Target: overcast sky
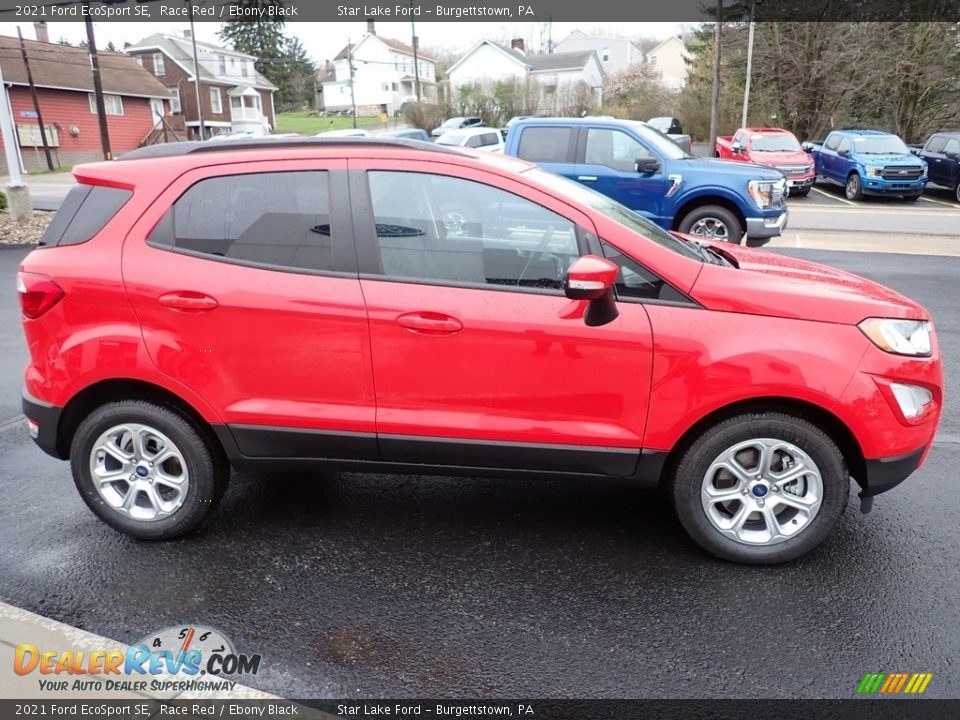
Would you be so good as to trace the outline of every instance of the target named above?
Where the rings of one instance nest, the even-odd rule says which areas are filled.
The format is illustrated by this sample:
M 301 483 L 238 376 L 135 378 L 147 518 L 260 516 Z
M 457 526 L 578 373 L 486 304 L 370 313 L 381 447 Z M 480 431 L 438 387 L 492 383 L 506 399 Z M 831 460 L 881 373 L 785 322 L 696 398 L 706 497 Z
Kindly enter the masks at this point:
M 541 45 L 540 23 L 454 22 L 423 22 L 416 25 L 421 47 L 446 49 L 456 51 L 467 49 L 481 39 L 508 41 L 513 37 L 521 37 L 535 49 Z M 349 38 L 356 40 L 367 30 L 365 21 L 319 23 L 297 22 L 286 24 L 287 32 L 298 37 L 314 60 L 320 62 L 333 58 Z M 558 22 L 552 24 L 552 42 L 557 43 L 575 29 L 615 36 L 665 38 L 684 29 L 682 23 L 650 23 L 632 22 L 601 24 Z M 185 23 L 122 22 L 94 22 L 98 48 L 104 48 L 111 40 L 118 49 L 126 42 L 133 43 L 154 32 L 182 33 L 189 25 Z M 48 24 L 50 40 L 55 43 L 63 37 L 75 45 L 86 37 L 84 22 L 54 22 Z M 411 36 L 411 24 L 403 22 L 377 22 L 377 33 L 409 43 Z M 0 34 L 16 37 L 18 24 L 26 39 L 36 39 L 32 22 L 14 23 L 0 23 Z M 221 24 L 212 22 L 199 22 L 195 24 L 198 39 L 219 43 L 217 33 Z

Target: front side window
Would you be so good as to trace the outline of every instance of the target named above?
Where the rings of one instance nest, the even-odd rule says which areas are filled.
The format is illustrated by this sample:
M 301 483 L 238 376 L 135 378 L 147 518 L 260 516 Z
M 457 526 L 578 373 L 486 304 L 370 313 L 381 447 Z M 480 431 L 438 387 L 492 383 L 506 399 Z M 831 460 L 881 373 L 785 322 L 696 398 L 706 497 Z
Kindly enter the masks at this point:
M 850 143 L 849 139 L 845 138 L 841 140 L 841 141 L 837 148 L 837 153 L 840 154 L 845 152 L 849 152 L 850 148 Z
M 930 140 L 926 148 L 927 151 L 933 153 L 938 153 L 942 152 L 946 144 L 947 138 L 944 136 L 937 136 Z
M 841 140 L 841 136 L 836 134 L 831 134 L 827 139 L 824 145 L 824 148 L 830 150 L 836 150 Z
M 689 300 L 669 284 L 631 258 L 608 243 L 603 242 L 603 252 L 605 257 L 619 267 L 619 271 L 615 286 L 616 293 L 619 300 L 656 300 L 676 302 L 689 302 Z
M 590 128 L 587 133 L 585 156 L 585 163 L 605 166 L 623 172 L 635 172 L 637 158 L 652 156 L 648 149 L 634 138 L 622 131 L 602 128 Z
M 217 258 L 279 267 L 320 271 L 333 269 L 329 204 L 329 180 L 325 171 L 295 172 L 256 173 L 209 178 L 192 185 L 175 203 L 151 234 L 149 244 Z
M 580 256 L 576 228 L 571 221 L 526 199 L 484 184 L 452 177 L 419 173 L 372 171 L 368 175 L 382 274 L 388 277 L 456 284 L 473 284 L 503 287 L 530 288 L 561 293 L 568 268 Z

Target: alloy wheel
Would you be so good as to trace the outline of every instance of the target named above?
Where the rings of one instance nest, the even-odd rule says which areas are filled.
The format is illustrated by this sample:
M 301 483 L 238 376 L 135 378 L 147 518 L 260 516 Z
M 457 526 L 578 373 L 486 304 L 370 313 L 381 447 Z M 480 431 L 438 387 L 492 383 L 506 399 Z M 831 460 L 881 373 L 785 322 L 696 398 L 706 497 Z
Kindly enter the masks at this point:
M 709 466 L 701 484 L 701 505 L 711 525 L 723 535 L 739 543 L 757 546 L 775 545 L 787 541 L 805 530 L 818 514 L 824 494 L 822 476 L 816 464 L 808 454 L 792 443 L 777 439 L 758 438 L 735 444 L 723 451 Z
M 691 227 L 689 234 L 725 242 L 729 242 L 729 231 L 725 223 L 721 219 L 710 217 L 698 219 Z

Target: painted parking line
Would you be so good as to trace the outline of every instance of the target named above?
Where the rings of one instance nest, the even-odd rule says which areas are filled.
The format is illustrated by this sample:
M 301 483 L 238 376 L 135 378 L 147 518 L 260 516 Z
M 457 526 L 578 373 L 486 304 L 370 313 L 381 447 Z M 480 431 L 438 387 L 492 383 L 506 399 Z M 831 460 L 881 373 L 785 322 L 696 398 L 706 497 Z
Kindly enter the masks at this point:
M 841 198 L 834 195 L 826 192 L 814 186 L 812 190 L 816 192 L 820 195 L 824 197 L 844 203 L 852 206 L 856 206 L 856 203 L 850 201 L 845 198 Z
M 955 212 L 941 210 L 912 207 L 896 207 L 858 206 L 851 210 L 837 206 L 815 205 L 803 205 L 789 204 L 789 213 L 812 213 L 845 214 L 894 215 L 899 216 L 910 215 L 930 217 L 955 217 L 960 216 L 960 206 L 951 206 Z
M 950 207 L 958 210 L 958 205 L 955 203 L 945 201 L 925 196 L 921 196 L 919 199 L 920 201 L 933 203 Z

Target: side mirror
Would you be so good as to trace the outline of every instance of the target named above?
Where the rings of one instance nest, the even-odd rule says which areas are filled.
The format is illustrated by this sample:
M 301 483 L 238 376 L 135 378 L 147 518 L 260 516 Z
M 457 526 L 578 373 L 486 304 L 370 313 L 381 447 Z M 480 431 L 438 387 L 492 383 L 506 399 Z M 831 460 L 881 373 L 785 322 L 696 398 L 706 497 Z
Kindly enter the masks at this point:
M 847 150 L 839 150 L 838 149 L 837 154 L 842 157 L 849 157 L 849 151 Z
M 656 158 L 648 157 L 637 158 L 635 165 L 636 172 L 640 174 L 652 174 L 658 172 L 661 167 L 659 160 Z
M 738 144 L 732 144 L 731 147 L 731 152 L 735 153 L 740 153 L 743 149 L 742 145 Z
M 808 153 L 812 153 L 813 149 L 813 144 L 809 142 L 803 142 L 801 145 L 802 150 Z
M 585 300 L 590 302 L 584 316 L 584 323 L 589 326 L 598 326 L 606 324 L 615 319 L 619 313 L 614 300 L 613 287 L 619 272 L 619 267 L 607 259 L 592 255 L 586 255 L 574 262 L 567 274 L 564 287 L 566 297 L 572 300 Z

